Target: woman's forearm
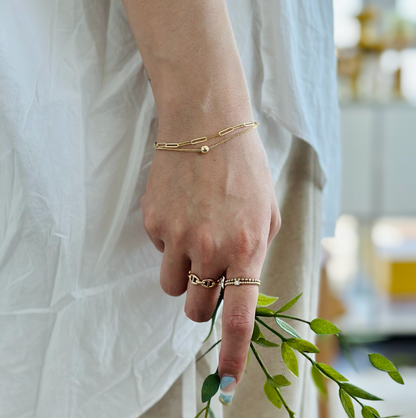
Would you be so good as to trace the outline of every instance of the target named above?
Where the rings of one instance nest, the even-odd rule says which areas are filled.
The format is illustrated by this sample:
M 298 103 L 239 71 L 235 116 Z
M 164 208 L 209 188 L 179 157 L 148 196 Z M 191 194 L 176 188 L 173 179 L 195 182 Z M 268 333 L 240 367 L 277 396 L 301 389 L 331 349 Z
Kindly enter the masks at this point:
M 224 274 L 229 278 L 242 277 L 259 279 L 268 245 L 278 231 L 280 219 L 267 157 L 257 132 L 252 130 L 205 153 L 155 150 L 145 192 L 141 199 L 143 226 L 157 249 L 163 253 L 160 275 L 161 288 L 169 295 L 178 296 L 186 291 L 185 313 L 192 320 L 199 322 L 209 320 L 217 304 L 219 289 L 208 289 L 192 284 L 188 279 L 189 269 L 202 278 L 217 278 Z M 224 0 L 124 0 L 128 17 L 150 79 L 158 112 L 158 142 L 177 142 L 216 133 L 229 126 L 250 121 L 253 117 L 246 82 Z M 221 349 L 218 372 L 230 400 L 236 385 L 242 378 L 253 329 L 258 290 L 256 286 L 230 286 L 225 290 Z M 191 146 L 198 149 L 200 144 Z
M 208 133 L 228 124 L 243 122 L 252 118 L 251 107 L 246 82 L 224 0 L 123 0 L 130 23 L 150 80 L 158 111 L 159 125 L 171 131 L 171 126 L 182 127 L 182 132 L 186 133 L 186 127 L 197 122 L 202 133 Z M 214 120 L 218 121 L 215 127 L 211 126 Z

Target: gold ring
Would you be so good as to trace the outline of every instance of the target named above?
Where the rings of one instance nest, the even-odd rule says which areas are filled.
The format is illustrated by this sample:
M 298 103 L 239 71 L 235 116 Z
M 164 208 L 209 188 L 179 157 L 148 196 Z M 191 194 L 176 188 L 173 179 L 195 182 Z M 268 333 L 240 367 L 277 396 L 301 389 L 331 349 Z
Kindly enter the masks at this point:
M 241 278 L 232 278 L 230 279 L 226 279 L 224 283 L 224 287 L 229 285 L 233 285 L 237 286 L 242 285 L 255 285 L 260 286 L 261 282 L 259 279 Z
M 226 277 L 223 275 L 219 278 L 215 280 L 215 279 L 208 278 L 201 280 L 196 274 L 189 271 L 188 276 L 189 279 L 192 284 L 196 285 L 200 285 L 205 288 L 209 289 L 214 287 L 217 286 L 222 286 L 223 281 Z

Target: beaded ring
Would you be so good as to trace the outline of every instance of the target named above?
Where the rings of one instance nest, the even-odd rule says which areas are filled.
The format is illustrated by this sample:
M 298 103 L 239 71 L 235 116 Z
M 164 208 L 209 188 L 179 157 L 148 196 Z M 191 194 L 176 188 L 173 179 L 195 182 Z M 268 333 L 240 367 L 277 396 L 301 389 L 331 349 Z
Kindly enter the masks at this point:
M 224 283 L 224 286 L 231 285 L 239 286 L 240 285 L 258 285 L 258 287 L 261 283 L 262 282 L 258 279 L 242 278 L 232 278 L 230 279 L 226 279 Z

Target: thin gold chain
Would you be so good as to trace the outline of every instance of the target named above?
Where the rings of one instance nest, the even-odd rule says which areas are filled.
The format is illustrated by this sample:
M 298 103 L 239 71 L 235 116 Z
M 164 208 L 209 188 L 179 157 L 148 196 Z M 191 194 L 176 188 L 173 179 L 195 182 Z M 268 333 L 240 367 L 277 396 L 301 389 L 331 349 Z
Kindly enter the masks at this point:
M 155 142 L 154 145 L 155 149 L 160 150 L 178 151 L 185 152 L 194 152 L 207 153 L 211 149 L 223 143 L 244 133 L 252 130 L 257 128 L 258 123 L 254 121 L 240 124 L 226 128 L 215 134 L 205 137 L 196 138 L 191 140 L 177 143 Z M 213 138 L 223 136 L 229 134 L 235 130 L 244 128 L 248 126 L 248 129 L 243 129 L 243 130 L 220 141 L 214 144 L 209 147 L 205 145 L 200 148 L 182 149 L 178 149 L 187 145 L 199 144 Z

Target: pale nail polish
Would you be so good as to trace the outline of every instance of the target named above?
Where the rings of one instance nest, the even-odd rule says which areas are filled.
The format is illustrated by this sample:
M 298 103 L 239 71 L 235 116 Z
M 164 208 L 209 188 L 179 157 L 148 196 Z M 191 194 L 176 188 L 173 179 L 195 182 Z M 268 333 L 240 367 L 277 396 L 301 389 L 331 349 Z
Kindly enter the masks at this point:
M 235 377 L 227 375 L 223 375 L 223 376 L 220 383 L 220 394 L 219 399 L 221 403 L 225 405 L 229 405 L 231 402 L 235 392 L 236 385 L 236 381 Z

